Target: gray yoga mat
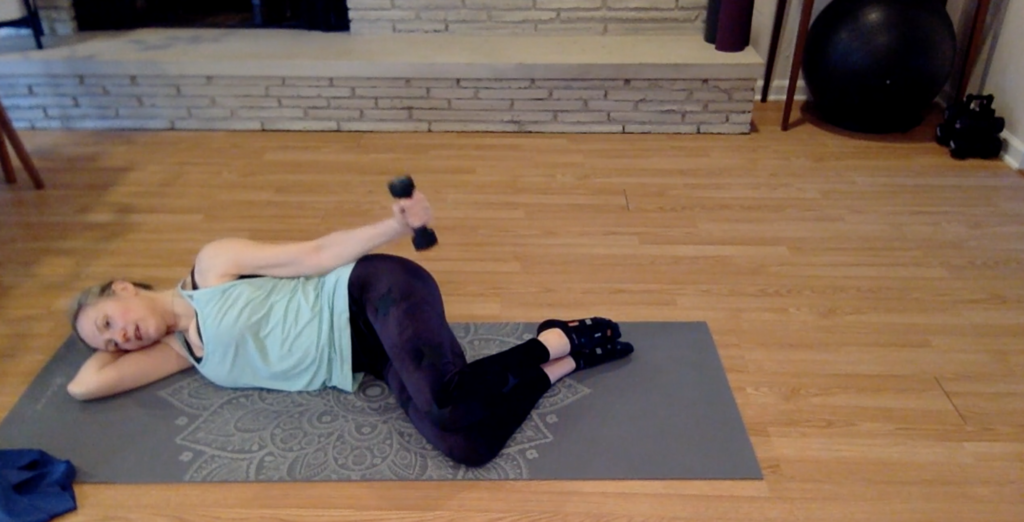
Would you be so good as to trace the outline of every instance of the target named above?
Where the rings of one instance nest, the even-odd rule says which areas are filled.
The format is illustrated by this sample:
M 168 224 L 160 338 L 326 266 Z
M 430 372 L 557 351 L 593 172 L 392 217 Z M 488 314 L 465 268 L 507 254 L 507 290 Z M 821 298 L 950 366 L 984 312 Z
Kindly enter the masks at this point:
M 254 481 L 529 479 L 762 479 L 762 474 L 707 324 L 701 323 L 621 323 L 624 339 L 633 342 L 637 350 L 630 358 L 570 375 L 550 390 L 498 458 L 482 468 L 457 466 L 427 444 L 415 430 L 382 383 L 368 376 L 354 395 L 332 390 L 303 393 L 224 389 L 210 384 L 192 370 L 117 397 L 84 403 L 72 400 L 64 387 L 90 351 L 69 337 L 0 425 L 0 448 L 38 448 L 74 463 L 80 482 L 139 483 Z M 453 328 L 471 360 L 509 347 L 533 335 L 535 323 L 453 323 Z

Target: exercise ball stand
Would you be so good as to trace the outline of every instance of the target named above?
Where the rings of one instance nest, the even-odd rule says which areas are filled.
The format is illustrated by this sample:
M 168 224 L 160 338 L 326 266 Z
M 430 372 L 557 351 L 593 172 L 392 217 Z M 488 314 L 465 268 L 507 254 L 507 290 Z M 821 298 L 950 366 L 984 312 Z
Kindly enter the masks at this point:
M 791 65 L 781 124 L 781 131 L 789 131 L 796 88 L 803 65 L 804 54 L 814 6 L 814 0 L 803 0 L 797 30 L 796 42 Z M 955 98 L 961 99 L 965 96 L 970 77 L 970 72 L 973 68 L 981 49 L 981 37 L 990 6 L 990 0 L 976 0 L 973 15 L 973 23 L 969 34 L 970 44 L 965 51 L 966 55 L 961 62 L 961 68 L 958 72 L 959 83 Z M 772 81 L 778 47 L 787 6 L 787 0 L 777 0 L 776 9 L 761 95 L 761 102 L 766 104 Z
M 45 185 L 36 167 L 18 134 L 1 101 L 0 103 L 0 170 L 2 170 L 4 179 L 7 184 L 13 184 L 17 182 L 13 161 L 7 149 L 6 141 L 10 141 L 10 144 L 36 190 L 43 190 Z

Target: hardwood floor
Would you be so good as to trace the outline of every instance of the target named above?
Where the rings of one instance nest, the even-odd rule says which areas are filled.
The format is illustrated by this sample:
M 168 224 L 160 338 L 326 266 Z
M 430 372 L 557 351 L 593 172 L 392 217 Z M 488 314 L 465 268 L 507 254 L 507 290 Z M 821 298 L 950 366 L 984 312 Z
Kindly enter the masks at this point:
M 0 412 L 6 413 L 68 333 L 63 304 L 81 287 L 117 275 L 167 286 L 184 276 L 197 249 L 208 240 L 228 234 L 267 240 L 303 239 L 389 215 L 391 201 L 385 186 L 390 177 L 409 172 L 434 203 L 439 248 L 417 254 L 406 241 L 383 249 L 423 262 L 439 279 L 453 321 L 524 320 L 606 314 L 621 320 L 701 320 L 709 322 L 764 471 L 764 482 L 649 481 L 128 485 L 77 485 L 79 508 L 67 521 L 571 520 L 844 521 L 1024 521 L 1024 178 L 998 161 L 956 161 L 931 140 L 930 127 L 897 139 L 849 136 L 806 121 L 780 133 L 781 104 L 768 104 L 754 114 L 759 130 L 751 136 L 605 136 L 27 132 L 23 135 L 49 187 L 36 193 L 22 174 L 17 185 L 0 187 Z

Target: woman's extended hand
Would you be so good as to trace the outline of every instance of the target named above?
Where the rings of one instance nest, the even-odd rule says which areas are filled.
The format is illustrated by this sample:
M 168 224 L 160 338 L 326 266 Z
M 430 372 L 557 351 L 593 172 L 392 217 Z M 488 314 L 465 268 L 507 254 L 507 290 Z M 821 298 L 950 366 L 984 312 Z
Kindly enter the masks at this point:
M 396 219 L 405 224 L 411 230 L 427 225 L 432 220 L 432 213 L 430 205 L 425 195 L 419 191 L 415 191 L 411 198 L 407 198 L 399 200 L 393 205 L 393 209 Z

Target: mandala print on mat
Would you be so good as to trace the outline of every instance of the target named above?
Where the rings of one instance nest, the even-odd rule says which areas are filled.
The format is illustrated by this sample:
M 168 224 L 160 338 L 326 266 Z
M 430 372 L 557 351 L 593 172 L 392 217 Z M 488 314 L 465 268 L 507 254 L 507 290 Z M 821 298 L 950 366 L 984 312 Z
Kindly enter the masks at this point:
M 558 421 L 555 412 L 590 391 L 570 378 L 563 379 L 548 391 L 499 456 L 481 468 L 470 468 L 456 464 L 429 445 L 410 422 L 382 381 L 366 376 L 354 394 L 332 389 L 299 393 L 258 390 L 232 390 L 213 385 L 199 374 L 161 391 L 160 395 L 194 419 L 175 440 L 192 464 L 185 481 L 258 481 L 524 479 L 529 477 L 529 460 L 539 457 L 538 447 L 554 439 L 546 426 Z M 452 324 L 452 328 L 471 360 L 501 351 L 532 337 L 534 331 L 519 323 Z

